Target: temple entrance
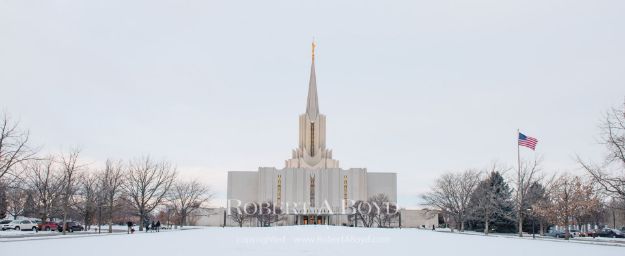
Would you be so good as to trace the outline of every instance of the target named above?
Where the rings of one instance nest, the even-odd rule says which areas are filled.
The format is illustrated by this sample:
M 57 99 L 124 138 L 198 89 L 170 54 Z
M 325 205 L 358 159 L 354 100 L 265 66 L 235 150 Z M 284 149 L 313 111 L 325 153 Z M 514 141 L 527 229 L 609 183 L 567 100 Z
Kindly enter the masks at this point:
M 312 215 L 310 216 L 301 216 L 302 220 L 300 223 L 303 225 L 325 225 L 327 222 L 328 224 L 329 216 L 318 216 Z

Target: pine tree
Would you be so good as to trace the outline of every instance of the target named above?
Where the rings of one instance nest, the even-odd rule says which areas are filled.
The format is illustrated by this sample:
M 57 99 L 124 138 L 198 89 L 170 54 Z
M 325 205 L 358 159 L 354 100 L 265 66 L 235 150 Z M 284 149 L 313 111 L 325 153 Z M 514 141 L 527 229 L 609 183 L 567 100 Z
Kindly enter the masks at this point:
M 493 170 L 487 179 L 481 181 L 471 196 L 470 205 L 470 211 L 472 220 L 476 222 L 475 229 L 483 228 L 486 235 L 492 230 L 499 232 L 509 232 L 514 230 L 514 224 L 511 220 L 513 213 L 513 203 L 511 199 L 512 193 L 509 186 L 499 172 Z
M 36 204 L 34 200 L 33 196 L 31 192 L 27 192 L 27 197 L 25 203 L 24 201 L 23 214 L 26 217 L 36 217 L 37 215 L 37 209 Z

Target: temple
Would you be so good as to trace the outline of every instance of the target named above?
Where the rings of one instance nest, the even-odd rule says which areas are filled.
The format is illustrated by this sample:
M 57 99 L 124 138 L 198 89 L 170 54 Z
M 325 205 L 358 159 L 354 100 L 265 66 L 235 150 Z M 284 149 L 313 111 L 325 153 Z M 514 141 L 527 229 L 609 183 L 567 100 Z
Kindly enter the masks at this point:
M 292 157 L 285 161 L 285 167 L 281 169 L 274 167 L 261 167 L 256 171 L 228 171 L 228 184 L 227 191 L 228 207 L 237 207 L 253 202 L 270 202 L 281 207 L 286 216 L 278 225 L 299 225 L 314 224 L 349 225 L 349 220 L 344 211 L 356 200 L 366 200 L 373 195 L 382 194 L 386 195 L 391 203 L 397 203 L 397 173 L 385 172 L 368 172 L 366 168 L 355 168 L 343 169 L 339 167 L 339 161 L 333 158 L 332 150 L 326 148 L 326 116 L 321 113 L 319 107 L 315 68 L 315 44 L 313 43 L 312 59 L 305 114 L 299 115 L 299 130 L 298 147 L 292 151 Z

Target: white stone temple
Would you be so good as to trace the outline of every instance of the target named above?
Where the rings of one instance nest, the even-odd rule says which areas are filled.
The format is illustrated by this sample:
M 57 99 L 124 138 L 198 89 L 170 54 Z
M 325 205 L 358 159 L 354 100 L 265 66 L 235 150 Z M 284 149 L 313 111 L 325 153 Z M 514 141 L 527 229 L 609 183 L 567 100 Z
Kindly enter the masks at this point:
M 228 180 L 227 191 L 228 207 L 233 207 L 250 202 L 272 202 L 280 207 L 288 216 L 281 225 L 314 224 L 322 224 L 339 225 L 348 224 L 344 209 L 349 207 L 353 201 L 364 200 L 376 194 L 385 194 L 393 204 L 397 202 L 397 173 L 381 172 L 368 172 L 366 168 L 356 168 L 342 169 L 339 165 L 339 161 L 333 158 L 332 151 L 326 147 L 326 116 L 320 113 L 318 101 L 315 67 L 314 42 L 313 49 L 310 79 L 308 87 L 308 95 L 305 113 L 299 116 L 299 132 L 298 147 L 292 151 L 292 157 L 285 161 L 285 167 L 281 169 L 273 167 L 261 167 L 256 171 L 228 171 Z

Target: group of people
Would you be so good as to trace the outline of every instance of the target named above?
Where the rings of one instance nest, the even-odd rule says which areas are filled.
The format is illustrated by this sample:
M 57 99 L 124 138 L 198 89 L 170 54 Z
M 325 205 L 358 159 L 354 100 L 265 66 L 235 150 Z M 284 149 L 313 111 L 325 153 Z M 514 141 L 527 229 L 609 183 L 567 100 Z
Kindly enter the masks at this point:
M 148 231 L 155 232 L 160 232 L 160 230 L 161 224 L 159 219 L 156 223 L 152 220 L 150 224 L 150 221 L 146 219 L 144 222 L 145 231 L 148 232 Z M 131 234 L 135 232 L 134 225 L 135 224 L 131 221 L 129 221 L 127 222 L 128 230 L 128 234 Z
M 161 225 L 160 220 L 155 223 L 152 219 L 151 224 L 147 219 L 144 223 L 145 229 L 146 227 L 146 232 L 150 231 L 153 232 L 160 232 L 160 227 Z

